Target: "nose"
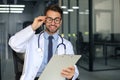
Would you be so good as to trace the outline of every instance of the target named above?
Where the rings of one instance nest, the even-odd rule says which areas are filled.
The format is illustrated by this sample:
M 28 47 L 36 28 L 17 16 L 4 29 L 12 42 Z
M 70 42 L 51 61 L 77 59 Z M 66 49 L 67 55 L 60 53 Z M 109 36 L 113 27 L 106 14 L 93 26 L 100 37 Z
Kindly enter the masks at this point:
M 51 24 L 54 25 L 55 23 L 55 21 L 53 19 Z

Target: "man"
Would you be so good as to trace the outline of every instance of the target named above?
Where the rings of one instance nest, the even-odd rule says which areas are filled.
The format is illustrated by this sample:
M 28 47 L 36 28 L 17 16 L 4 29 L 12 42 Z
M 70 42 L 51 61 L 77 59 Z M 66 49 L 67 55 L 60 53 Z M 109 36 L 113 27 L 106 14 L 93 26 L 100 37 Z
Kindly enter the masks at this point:
M 48 36 L 53 36 L 52 39 L 53 44 L 52 51 L 52 55 L 56 54 L 60 55 L 65 54 L 74 54 L 72 45 L 68 40 L 61 38 L 58 34 L 58 29 L 60 28 L 62 21 L 62 10 L 59 6 L 55 5 L 51 5 L 45 9 L 45 16 L 40 16 L 34 19 L 33 24 L 29 26 L 17 33 L 13 36 L 11 37 L 9 41 L 9 46 L 10 44 L 11 48 L 17 52 L 25 53 L 25 58 L 23 71 L 21 76 L 20 80 L 33 80 L 37 77 L 39 77 L 42 73 L 42 72 L 47 64 L 49 60 L 48 59 L 50 53 L 48 52 L 49 48 L 47 47 L 49 44 Z M 69 67 L 62 70 L 60 74 L 64 77 L 68 79 L 69 80 L 75 80 L 78 76 L 79 73 L 77 68 L 74 64 L 73 66 L 69 66 Z M 43 23 L 45 24 L 46 28 L 44 32 L 37 35 L 35 34 L 35 30 L 39 28 Z M 62 40 L 66 47 L 66 52 L 64 49 L 63 45 L 57 48 L 57 44 L 58 46 L 62 41 Z M 38 49 L 39 47 L 39 51 Z

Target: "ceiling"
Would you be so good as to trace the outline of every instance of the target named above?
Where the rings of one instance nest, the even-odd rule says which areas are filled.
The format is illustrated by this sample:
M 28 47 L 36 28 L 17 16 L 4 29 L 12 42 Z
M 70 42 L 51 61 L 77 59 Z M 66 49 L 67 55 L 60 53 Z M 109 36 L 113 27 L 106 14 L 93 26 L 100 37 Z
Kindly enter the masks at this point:
M 42 1 L 46 2 L 46 3 L 50 1 L 51 2 L 58 2 L 58 0 L 0 0 L 0 4 L 15 4 L 28 3 L 35 3 L 39 1 L 39 2 Z
M 18 5 L 25 5 L 25 9 L 24 12 L 29 9 L 31 9 L 38 5 L 40 4 L 38 3 L 44 3 L 46 7 L 47 6 L 53 4 L 59 3 L 58 2 L 58 0 L 0 0 L 0 6 L 1 4 L 4 5 L 15 5 L 13 4 Z M 2 9 L 4 8 L 0 8 Z M 5 6 L 5 8 L 6 8 L 6 7 Z M 2 11 L 3 11 L 4 10 L 2 10 Z
M 0 0 L 0 4 L 20 4 L 33 3 L 33 4 L 38 3 L 36 2 L 40 0 L 38 0 Z

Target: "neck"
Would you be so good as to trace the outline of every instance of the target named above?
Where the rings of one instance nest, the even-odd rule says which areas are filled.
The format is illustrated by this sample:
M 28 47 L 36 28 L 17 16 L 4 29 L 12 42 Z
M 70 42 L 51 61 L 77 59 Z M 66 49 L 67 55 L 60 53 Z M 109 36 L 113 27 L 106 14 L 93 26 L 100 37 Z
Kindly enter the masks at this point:
M 51 32 L 46 29 L 45 31 L 50 35 L 54 35 L 53 34 L 57 33 L 57 31 L 55 32 Z

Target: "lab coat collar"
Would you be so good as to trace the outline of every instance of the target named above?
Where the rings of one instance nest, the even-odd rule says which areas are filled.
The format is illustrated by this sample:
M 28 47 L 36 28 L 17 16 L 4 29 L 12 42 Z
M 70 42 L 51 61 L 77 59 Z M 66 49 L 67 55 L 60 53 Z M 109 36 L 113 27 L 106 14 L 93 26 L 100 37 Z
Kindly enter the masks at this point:
M 58 35 L 59 37 L 58 32 L 57 32 L 51 36 L 53 36 L 53 39 L 58 40 Z M 45 30 L 44 34 L 44 38 L 47 39 L 48 39 L 49 35 L 50 36 Z

